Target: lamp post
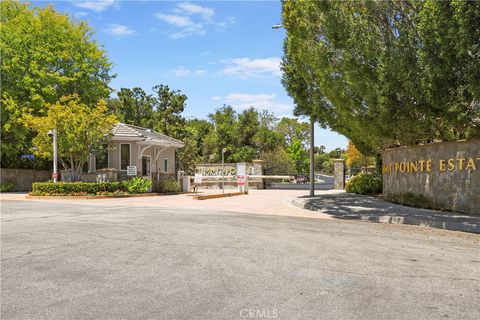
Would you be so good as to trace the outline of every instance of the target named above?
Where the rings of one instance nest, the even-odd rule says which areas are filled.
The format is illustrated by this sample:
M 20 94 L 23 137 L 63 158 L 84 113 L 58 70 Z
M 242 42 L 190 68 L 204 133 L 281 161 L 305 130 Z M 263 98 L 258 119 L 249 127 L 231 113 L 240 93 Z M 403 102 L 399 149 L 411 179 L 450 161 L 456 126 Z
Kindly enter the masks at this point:
M 47 133 L 49 137 L 53 137 L 53 182 L 56 183 L 57 181 L 58 170 L 57 169 L 57 133 L 56 129 L 55 129 L 48 131 L 48 133 Z
M 309 168 L 310 170 L 309 174 L 310 178 L 310 197 L 314 197 L 315 193 L 315 185 L 314 164 L 314 126 L 315 122 L 314 118 L 310 115 L 310 154 L 309 152 L 310 160 L 310 164 Z
M 228 149 L 224 148 L 222 150 L 222 193 L 224 193 L 224 155 L 227 150 Z
M 315 193 L 315 185 L 314 164 L 314 126 L 315 122 L 314 118 L 311 114 L 310 117 L 310 150 L 309 154 L 310 162 L 309 168 L 310 192 L 310 197 L 314 197 Z M 272 25 L 272 29 L 280 29 L 284 27 L 282 24 L 274 24 L 276 25 Z
M 34 169 L 33 178 L 33 182 L 36 182 L 36 158 L 35 151 L 36 153 L 39 149 L 39 148 L 35 146 L 34 148 L 33 146 L 34 155 L 33 153 Z

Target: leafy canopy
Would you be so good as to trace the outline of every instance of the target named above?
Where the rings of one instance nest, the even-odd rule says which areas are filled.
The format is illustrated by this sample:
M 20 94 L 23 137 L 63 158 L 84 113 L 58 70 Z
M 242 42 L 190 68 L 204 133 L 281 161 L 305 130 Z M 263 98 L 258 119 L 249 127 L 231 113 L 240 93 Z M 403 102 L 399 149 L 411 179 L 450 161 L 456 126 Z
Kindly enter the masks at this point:
M 427 0 L 423 1 L 330 1 L 288 0 L 283 2 L 283 24 L 287 30 L 282 68 L 284 72 L 283 84 L 296 103 L 295 114 L 312 116 L 323 126 L 327 126 L 349 138 L 360 151 L 366 155 L 378 153 L 386 147 L 415 144 L 441 140 L 469 139 L 480 136 L 480 24 L 480 5 L 475 1 L 448 0 L 444 1 Z
M 0 2 L 0 46 L 2 85 L 1 100 L 1 158 L 2 166 L 17 166 L 19 154 L 27 151 L 31 146 L 32 133 L 19 121 L 24 113 L 39 115 L 46 112 L 46 105 L 56 103 L 63 96 L 78 94 L 79 101 L 88 105 L 94 105 L 99 99 L 107 98 L 110 92 L 108 84 L 112 78 L 111 65 L 103 49 L 92 39 L 93 31 L 86 23 L 73 20 L 69 15 L 59 13 L 50 6 L 41 8 L 17 1 L 6 0 Z
M 101 100 L 92 107 L 80 102 L 79 95 L 69 95 L 71 96 L 62 97 L 59 102 L 47 105 L 47 109 L 44 115 L 36 116 L 33 114 L 28 114 L 23 117 L 23 122 L 37 133 L 33 140 L 33 144 L 39 148 L 35 153 L 36 155 L 52 159 L 53 155 L 52 138 L 47 133 L 51 130 L 56 129 L 57 133 L 57 146 L 58 158 L 64 169 L 69 171 L 74 180 L 77 177 L 90 154 L 94 154 L 100 150 L 110 137 L 113 127 L 117 122 L 116 116 L 107 114 L 107 107 L 105 101 Z

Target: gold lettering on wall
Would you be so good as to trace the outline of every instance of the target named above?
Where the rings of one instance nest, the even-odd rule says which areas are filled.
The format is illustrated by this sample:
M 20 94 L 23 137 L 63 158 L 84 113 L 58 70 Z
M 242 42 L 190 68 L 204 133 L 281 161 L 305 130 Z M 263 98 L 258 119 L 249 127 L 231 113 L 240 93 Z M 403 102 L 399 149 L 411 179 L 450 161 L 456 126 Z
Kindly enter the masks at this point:
M 437 171 L 443 172 L 448 171 L 452 172 L 455 171 L 476 171 L 480 166 L 480 157 L 468 157 L 464 158 L 459 158 L 439 159 L 437 163 L 430 159 L 422 159 L 414 161 L 410 160 L 388 163 L 384 163 L 382 170 L 384 174 L 397 173 L 417 173 Z
M 475 162 L 473 158 L 470 158 L 468 161 L 467 165 L 465 169 L 466 170 L 472 169 L 473 170 L 477 170 L 477 168 Z
M 447 161 L 443 160 L 440 160 L 439 163 L 439 170 L 441 171 L 445 171 L 445 166 L 446 166 L 445 162 Z
M 455 168 L 455 166 L 454 159 L 448 159 L 448 169 L 449 171 L 453 171 Z

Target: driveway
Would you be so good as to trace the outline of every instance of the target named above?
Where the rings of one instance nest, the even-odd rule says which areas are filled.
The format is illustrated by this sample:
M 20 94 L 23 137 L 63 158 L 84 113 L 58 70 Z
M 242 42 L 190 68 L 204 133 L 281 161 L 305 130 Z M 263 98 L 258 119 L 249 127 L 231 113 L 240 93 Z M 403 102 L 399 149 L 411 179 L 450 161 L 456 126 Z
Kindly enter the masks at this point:
M 269 210 L 260 202 L 255 214 L 221 210 L 210 207 L 216 200 L 192 202 L 198 208 L 173 206 L 174 199 L 163 197 L 163 206 L 157 205 L 158 199 L 147 198 L 97 201 L 1 201 L 1 316 L 5 319 L 49 318 L 54 319 L 372 319 L 479 319 L 480 269 L 479 236 L 460 233 L 411 227 L 292 216 L 275 212 L 280 206 L 270 208 L 270 215 L 263 214 Z M 234 197 L 228 209 L 232 210 L 248 201 L 248 197 Z

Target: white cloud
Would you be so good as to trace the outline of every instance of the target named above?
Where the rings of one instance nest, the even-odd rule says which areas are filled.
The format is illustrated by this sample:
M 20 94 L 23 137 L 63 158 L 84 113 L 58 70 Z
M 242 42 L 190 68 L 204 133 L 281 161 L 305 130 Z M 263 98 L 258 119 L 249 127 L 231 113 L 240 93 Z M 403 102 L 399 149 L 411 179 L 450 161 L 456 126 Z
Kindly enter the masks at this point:
M 191 70 L 186 68 L 182 66 L 177 68 L 176 68 L 170 71 L 176 77 L 187 77 L 191 74 Z
M 163 21 L 169 24 L 179 28 L 179 30 L 169 34 L 169 37 L 175 39 L 183 38 L 192 35 L 201 35 L 205 33 L 205 29 L 204 29 L 202 24 L 195 23 L 189 17 L 185 16 L 165 14 L 161 13 L 154 14 L 158 19 Z
M 188 2 L 182 2 L 184 3 L 179 3 L 177 6 L 177 10 L 175 11 L 190 15 L 197 14 L 201 15 L 205 20 L 207 20 L 211 19 L 214 14 L 214 10 L 210 8 L 204 7 Z
M 92 10 L 98 12 L 104 11 L 104 10 L 115 3 L 115 0 L 100 0 L 96 1 L 77 1 L 73 3 L 76 7 Z
M 189 18 L 189 17 L 176 15 L 172 15 L 160 13 L 155 14 L 155 16 L 159 19 L 169 24 L 179 27 L 188 27 L 196 24 Z
M 276 94 L 258 94 L 236 93 L 231 93 L 224 97 L 217 97 L 219 96 L 212 97 L 213 100 L 218 101 L 223 100 L 227 104 L 231 105 L 235 108 L 240 109 L 246 109 L 250 107 L 254 107 L 258 109 L 263 109 L 271 111 L 280 112 L 287 112 L 291 110 L 292 106 L 288 104 L 275 101 L 273 100 L 276 98 Z
M 177 39 L 184 38 L 188 36 L 199 35 L 205 34 L 208 25 L 218 31 L 225 31 L 230 26 L 237 22 L 234 17 L 228 17 L 220 21 L 215 21 L 213 18 L 215 11 L 211 8 L 205 7 L 189 2 L 181 2 L 183 3 L 178 3 L 173 11 L 176 14 L 158 13 L 154 14 L 155 17 L 162 21 L 176 28 L 169 32 L 168 36 L 173 39 Z
M 77 12 L 73 14 L 76 19 L 80 19 L 85 17 L 89 14 L 88 13 L 83 11 L 78 11 L 80 12 Z
M 244 78 L 253 77 L 257 77 L 265 75 L 281 76 L 281 71 L 280 67 L 281 59 L 277 57 L 271 57 L 269 58 L 259 59 L 241 58 L 231 59 L 226 61 L 227 65 L 222 71 L 221 73 L 229 75 L 238 75 Z
M 124 25 L 116 24 L 112 24 L 106 29 L 104 29 L 104 31 L 114 36 L 127 36 L 135 34 L 135 30 L 131 29 L 128 27 Z
M 226 17 L 225 19 L 219 22 L 211 22 L 217 27 L 215 28 L 219 31 L 224 31 L 229 27 L 232 25 L 236 24 L 236 20 L 235 17 Z
M 183 66 L 181 66 L 174 69 L 170 70 L 170 72 L 173 76 L 178 77 L 188 77 L 193 75 L 200 76 L 206 73 L 208 71 L 206 70 L 201 68 L 197 69 L 190 69 Z

